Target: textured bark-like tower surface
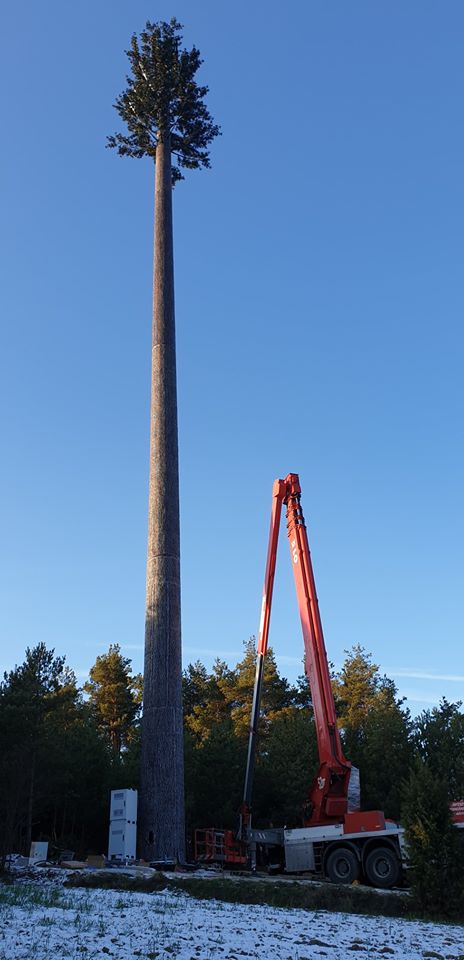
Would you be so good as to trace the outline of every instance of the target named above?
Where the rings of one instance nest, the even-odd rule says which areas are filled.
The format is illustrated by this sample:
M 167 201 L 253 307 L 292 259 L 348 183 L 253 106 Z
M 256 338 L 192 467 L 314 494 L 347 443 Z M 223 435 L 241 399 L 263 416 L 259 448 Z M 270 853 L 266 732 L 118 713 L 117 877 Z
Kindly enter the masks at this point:
M 183 751 L 180 593 L 180 532 L 175 328 L 172 216 L 171 146 L 168 134 L 157 146 L 155 170 L 155 215 L 150 460 L 145 650 L 139 838 L 141 856 L 147 860 L 185 861 L 184 786 Z

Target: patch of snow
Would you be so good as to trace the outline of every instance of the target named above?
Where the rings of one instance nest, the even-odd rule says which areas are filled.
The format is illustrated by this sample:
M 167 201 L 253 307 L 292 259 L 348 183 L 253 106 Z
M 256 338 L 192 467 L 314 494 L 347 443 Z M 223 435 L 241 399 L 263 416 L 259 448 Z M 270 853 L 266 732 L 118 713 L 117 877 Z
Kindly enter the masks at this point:
M 133 960 L 256 960 L 315 960 L 326 957 L 336 960 L 351 960 L 358 953 L 370 958 L 390 958 L 394 960 L 423 960 L 428 957 L 456 960 L 464 957 L 464 927 L 387 918 L 226 903 L 211 900 L 201 901 L 182 893 L 167 890 L 148 894 L 111 890 L 62 889 L 49 875 L 38 887 L 31 883 L 21 884 L 20 898 L 15 905 L 8 905 L 8 887 L 0 888 L 0 960 Z

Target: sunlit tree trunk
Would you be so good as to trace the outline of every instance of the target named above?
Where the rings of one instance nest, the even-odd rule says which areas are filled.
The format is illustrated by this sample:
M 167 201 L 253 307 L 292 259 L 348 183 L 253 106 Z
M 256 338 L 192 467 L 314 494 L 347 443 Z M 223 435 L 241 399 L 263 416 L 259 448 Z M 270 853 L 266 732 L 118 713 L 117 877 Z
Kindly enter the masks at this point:
M 141 784 L 139 817 L 141 855 L 146 859 L 183 861 L 185 856 L 183 743 L 181 680 L 180 561 L 179 492 L 175 328 L 172 217 L 171 152 L 169 135 L 157 146 L 155 172 L 155 214 L 150 467 L 146 613 Z

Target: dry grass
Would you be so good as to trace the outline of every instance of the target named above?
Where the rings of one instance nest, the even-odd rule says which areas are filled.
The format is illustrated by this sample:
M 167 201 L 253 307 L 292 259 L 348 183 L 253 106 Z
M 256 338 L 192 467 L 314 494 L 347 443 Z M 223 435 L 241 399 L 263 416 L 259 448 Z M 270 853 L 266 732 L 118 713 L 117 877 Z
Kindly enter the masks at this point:
M 296 908 L 308 910 L 324 910 L 396 917 L 411 917 L 413 912 L 409 893 L 401 891 L 385 894 L 360 886 L 339 886 L 326 883 L 303 883 L 290 880 L 266 882 L 245 877 L 228 878 L 224 877 L 198 878 L 194 876 L 182 878 L 158 873 L 149 879 L 113 871 L 98 871 L 98 872 L 73 874 L 66 882 L 65 886 L 125 890 L 139 892 L 152 892 L 164 889 L 179 890 L 198 899 L 209 899 L 247 904 L 263 904 L 275 907 Z

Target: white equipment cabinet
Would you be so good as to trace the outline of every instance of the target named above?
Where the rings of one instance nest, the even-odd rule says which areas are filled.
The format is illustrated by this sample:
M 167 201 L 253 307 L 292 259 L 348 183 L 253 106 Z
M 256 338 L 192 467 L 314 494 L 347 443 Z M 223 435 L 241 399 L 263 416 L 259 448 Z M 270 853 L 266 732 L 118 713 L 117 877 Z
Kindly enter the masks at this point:
M 109 839 L 108 850 L 108 860 L 129 861 L 136 859 L 137 808 L 137 791 L 131 789 L 111 790 Z

